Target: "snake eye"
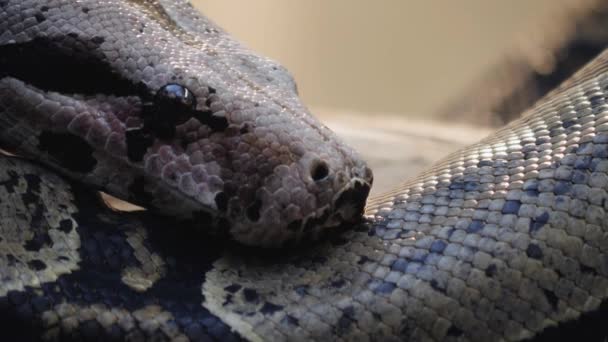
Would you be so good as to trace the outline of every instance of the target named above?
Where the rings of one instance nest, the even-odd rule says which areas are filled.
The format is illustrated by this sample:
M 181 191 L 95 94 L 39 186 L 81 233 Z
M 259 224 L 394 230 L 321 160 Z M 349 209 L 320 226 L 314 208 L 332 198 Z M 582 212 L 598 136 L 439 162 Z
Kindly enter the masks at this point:
M 160 139 L 171 139 L 175 134 L 175 126 L 179 125 L 184 123 L 194 116 L 197 103 L 196 99 L 193 93 L 187 88 L 178 84 L 167 84 L 158 90 L 153 100 L 152 104 L 147 106 L 145 110 L 146 122 L 146 128 L 151 129 Z
M 195 97 L 189 89 L 178 84 L 168 84 L 161 88 L 157 93 L 154 99 L 154 105 L 159 113 L 167 120 L 172 121 L 176 125 L 182 124 L 192 117 L 193 115 L 192 111 L 196 108 L 197 102 Z

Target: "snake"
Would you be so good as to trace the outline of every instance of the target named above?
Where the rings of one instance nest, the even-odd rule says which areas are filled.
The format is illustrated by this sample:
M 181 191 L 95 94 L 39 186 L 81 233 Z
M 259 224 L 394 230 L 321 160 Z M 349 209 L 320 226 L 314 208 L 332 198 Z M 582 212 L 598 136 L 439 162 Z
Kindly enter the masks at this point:
M 301 102 L 293 77 L 280 64 L 249 50 L 183 0 L 0 0 L 0 142 L 5 153 L 0 161 L 0 333 L 5 340 L 252 341 L 490 341 L 551 340 L 567 338 L 606 340 L 608 331 L 604 323 L 608 308 L 608 232 L 606 228 L 608 204 L 608 52 L 603 53 L 515 120 L 488 137 L 449 156 L 389 192 L 367 200 L 374 175 L 362 158 L 315 118 Z M 147 208 L 127 213 L 110 207 L 100 198 L 99 190 Z

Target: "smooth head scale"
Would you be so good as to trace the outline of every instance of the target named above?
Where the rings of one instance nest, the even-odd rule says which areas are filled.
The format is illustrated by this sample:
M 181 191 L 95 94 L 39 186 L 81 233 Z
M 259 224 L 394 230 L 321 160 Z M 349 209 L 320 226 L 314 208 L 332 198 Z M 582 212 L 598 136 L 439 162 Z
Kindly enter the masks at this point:
M 316 236 L 326 228 L 357 219 L 361 214 L 372 180 L 371 171 L 356 153 L 313 117 L 299 100 L 294 81 L 285 69 L 269 59 L 253 54 L 192 8 L 187 1 L 104 0 L 100 1 L 10 0 L 0 2 L 0 99 L 0 139 L 21 151 L 75 178 L 97 186 L 119 197 L 157 209 L 164 213 L 208 223 L 211 219 L 219 229 L 230 229 L 230 235 L 244 244 L 272 246 Z M 6 10 L 12 6 L 39 9 L 35 11 Z M 7 13 L 18 13 L 30 18 L 10 18 Z

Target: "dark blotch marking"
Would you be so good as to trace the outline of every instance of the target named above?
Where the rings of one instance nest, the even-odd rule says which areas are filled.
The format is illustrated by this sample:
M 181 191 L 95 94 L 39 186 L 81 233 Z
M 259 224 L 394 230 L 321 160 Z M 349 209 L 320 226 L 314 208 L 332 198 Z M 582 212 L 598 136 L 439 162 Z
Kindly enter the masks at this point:
M 17 264 L 18 260 L 14 255 L 9 253 L 10 254 L 6 254 L 6 256 L 8 263 L 9 266 L 13 266 Z
M 377 285 L 373 290 L 374 293 L 381 294 L 390 294 L 396 288 L 396 284 L 395 283 L 383 281 L 383 282 Z
M 242 288 L 242 286 L 238 284 L 231 284 L 223 289 L 230 293 L 235 293 Z
M 549 212 L 545 212 L 530 221 L 530 233 L 535 232 L 542 228 L 549 220 Z
M 463 335 L 463 331 L 453 325 L 447 330 L 447 335 L 451 337 L 459 337 Z
M 47 265 L 42 261 L 38 259 L 33 259 L 27 263 L 29 267 L 35 270 L 36 271 L 40 271 L 46 269 Z
M 42 13 L 40 12 L 35 14 L 35 17 L 38 23 L 41 23 L 45 21 L 46 20 L 46 16 Z
M 228 204 L 228 199 L 229 201 L 228 195 L 224 192 L 220 192 L 216 194 L 215 198 L 215 202 L 218 210 L 224 212 L 227 210 Z
M 353 306 L 346 306 L 342 311 L 344 316 L 345 316 L 354 320 L 356 312 Z
M 593 158 L 590 156 L 586 155 L 586 156 L 578 156 L 574 162 L 574 168 L 577 169 L 588 169 L 590 166 L 591 162 Z M 594 157 L 604 157 L 606 156 L 601 156 L 598 155 Z M 594 150 L 594 152 L 596 147 L 599 147 L 595 145 Z
M 464 188 L 464 181 L 455 179 L 450 183 L 449 188 L 451 190 L 463 190 Z
M 496 275 L 497 273 L 497 266 L 494 264 L 489 264 L 485 271 L 485 275 L 488 277 L 492 277 Z
M 26 206 L 35 205 L 40 202 L 40 186 L 41 180 L 39 176 L 34 174 L 27 174 L 23 176 L 27 182 L 27 188 L 25 192 L 21 196 L 22 201 Z M 37 208 L 36 209 L 41 212 L 42 208 Z
M 478 162 L 477 166 L 480 167 L 488 166 L 492 166 L 492 163 L 494 163 L 490 160 L 482 160 Z
M 470 233 L 474 233 L 478 232 L 483 229 L 484 225 L 483 221 L 479 220 L 473 220 L 469 225 L 467 229 L 467 232 Z
M 582 273 L 589 274 L 596 276 L 598 275 L 598 273 L 596 269 L 592 267 L 587 266 L 582 264 L 579 264 L 580 269 Z
M 551 140 L 547 137 L 540 137 L 536 139 L 535 144 L 537 145 L 541 145 L 547 143 L 551 142 L 549 141 Z
M 546 289 L 543 289 L 543 292 L 546 298 L 548 303 L 552 306 L 553 310 L 557 310 L 558 306 L 559 299 L 554 292 L 551 291 Z
M 589 177 L 587 172 L 583 170 L 580 170 L 576 169 L 572 172 L 572 176 L 571 178 L 573 183 L 578 184 L 583 184 L 587 183 Z
M 343 279 L 339 279 L 339 280 L 334 281 L 330 283 L 330 286 L 335 288 L 339 288 L 343 287 L 346 283 L 347 282 Z
M 106 57 L 98 50 L 99 46 L 95 42 L 99 39 L 84 40 L 75 33 L 71 33 L 66 36 L 37 38 L 24 43 L 0 45 L 0 76 L 10 76 L 21 80 L 40 89 L 62 93 L 75 93 L 87 95 L 97 95 L 101 94 L 121 96 L 148 96 L 148 88 L 142 83 L 134 83 L 115 72 Z
M 554 186 L 554 187 L 553 191 L 555 195 L 562 195 L 568 193 L 571 189 L 571 184 L 570 182 L 562 181 L 557 181 Z
M 542 249 L 536 244 L 530 243 L 526 250 L 526 252 L 527 256 L 531 258 L 538 259 L 542 259 L 543 255 Z
M 68 233 L 72 231 L 73 229 L 73 224 L 72 220 L 68 219 L 63 219 L 65 220 L 60 221 L 59 226 L 59 230 L 65 233 Z
M 279 305 L 274 304 L 266 301 L 260 310 L 264 315 L 271 315 L 278 311 L 280 311 L 284 309 L 284 307 Z
M 521 204 L 522 203 L 518 200 L 507 200 L 503 206 L 502 210 L 502 214 L 517 214 L 520 208 Z
M 281 324 L 290 325 L 299 326 L 299 320 L 296 318 L 288 314 L 281 320 Z
M 246 209 L 246 214 L 249 220 L 253 222 L 257 222 L 260 218 L 260 211 L 262 204 L 263 203 L 259 200 L 255 200 L 253 204 Z
M 592 107 L 597 107 L 597 106 L 605 103 L 604 97 L 600 95 L 596 95 L 589 98 L 589 101 Z
M 127 145 L 127 155 L 130 161 L 135 162 L 141 162 L 147 150 L 154 142 L 154 137 L 148 132 L 144 129 L 129 129 L 125 132 L 125 136 Z
M 535 179 L 534 181 L 527 183 L 521 188 L 526 191 L 531 190 L 538 190 L 538 183 Z
M 40 232 L 38 228 L 34 233 L 34 237 L 31 239 L 25 242 L 24 246 L 25 250 L 30 251 L 40 251 L 42 247 L 46 246 L 50 246 L 53 244 L 51 239 L 47 232 Z
M 212 131 L 216 132 L 220 132 L 224 131 L 228 128 L 229 124 L 226 118 L 214 115 L 212 111 L 195 111 L 194 116 L 200 123 L 205 125 L 209 127 Z
M 478 182 L 468 181 L 464 183 L 464 190 L 467 191 L 477 191 L 479 187 L 479 183 Z
M 411 260 L 417 262 L 421 263 L 425 263 L 427 258 L 428 258 L 429 253 L 425 253 L 420 250 L 415 252 L 413 257 L 411 257 Z M 445 249 L 445 247 L 440 244 L 438 244 L 437 246 L 436 244 L 437 250 L 438 250 L 444 251 L 442 250 Z
M 445 242 L 441 240 L 436 240 L 431 244 L 430 249 L 430 251 L 436 253 L 441 253 L 444 251 L 447 246 L 446 242 Z
M 91 42 L 97 45 L 100 45 L 104 43 L 105 42 L 105 38 L 100 36 L 96 36 L 91 39 Z
M 83 13 L 88 14 L 90 10 L 88 7 L 83 7 L 82 10 Z
M 38 148 L 42 151 L 47 152 L 55 159 L 59 162 L 60 166 L 73 172 L 82 173 L 87 173 L 92 171 L 97 163 L 97 161 L 92 155 L 94 150 L 84 139 L 75 135 L 67 133 L 59 133 L 48 131 L 43 131 L 39 137 L 39 144 Z
M 246 288 L 242 291 L 245 300 L 248 302 L 258 302 L 259 300 L 259 294 L 254 289 Z
M 141 176 L 134 179 L 132 183 L 129 185 L 128 190 L 131 196 L 131 199 L 135 202 L 142 204 L 150 203 L 154 199 L 151 195 L 145 191 L 145 186 L 146 184 L 145 177 Z
M 294 290 L 298 295 L 303 296 L 307 295 L 308 293 L 309 286 L 307 285 L 300 285 L 295 287 L 294 286 Z
M 226 297 L 225 301 L 222 304 L 222 306 L 226 306 L 232 304 L 233 302 L 233 296 L 232 294 L 228 294 Z
M 444 294 L 446 293 L 446 289 L 441 287 L 437 281 L 436 279 L 432 279 L 430 282 L 431 287 L 436 291 Z
M 360 256 L 359 261 L 358 259 L 357 264 L 361 265 L 368 262 L 373 261 L 370 258 L 364 255 L 362 256 Z
M 535 189 L 530 189 L 532 190 L 525 190 L 525 194 L 528 196 L 533 197 L 538 197 L 540 193 L 539 191 Z
M 353 320 L 350 318 L 345 314 L 343 314 L 339 319 L 336 326 L 335 327 L 335 332 L 337 336 L 341 336 L 348 332 L 353 324 Z
M 4 186 L 9 193 L 14 193 L 15 189 L 15 187 L 19 184 L 19 180 L 20 178 L 18 173 L 13 170 L 8 170 L 7 173 L 9 177 L 9 179 L 0 183 L 0 186 Z
M 574 125 L 575 123 L 576 125 L 576 121 L 574 120 L 567 120 L 563 121 L 562 125 L 564 128 L 568 128 Z

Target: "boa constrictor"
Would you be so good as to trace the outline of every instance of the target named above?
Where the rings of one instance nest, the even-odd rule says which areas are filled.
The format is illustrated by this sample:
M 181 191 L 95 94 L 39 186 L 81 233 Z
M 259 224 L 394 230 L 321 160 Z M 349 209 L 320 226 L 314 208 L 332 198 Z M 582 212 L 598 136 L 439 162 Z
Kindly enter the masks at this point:
M 9 157 L 0 158 L 0 316 L 2 339 L 59 340 L 327 340 L 382 341 L 555 339 L 560 337 L 605 338 L 608 289 L 608 231 L 606 225 L 608 202 L 608 53 L 603 54 L 517 120 L 490 137 L 451 156 L 414 179 L 367 203 L 368 222 L 358 222 L 373 176 L 358 156 L 311 116 L 298 99 L 292 78 L 277 64 L 248 51 L 182 0 L 0 0 L 0 142 L 36 163 Z M 156 210 L 128 213 L 112 211 L 90 190 L 101 189 Z M 244 245 L 280 246 L 305 241 L 293 248 L 263 249 Z M 350 229 L 330 229 L 339 224 Z

